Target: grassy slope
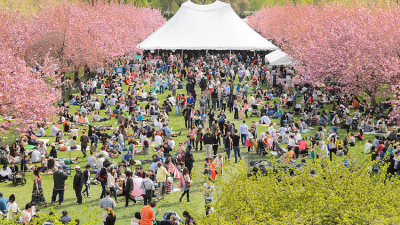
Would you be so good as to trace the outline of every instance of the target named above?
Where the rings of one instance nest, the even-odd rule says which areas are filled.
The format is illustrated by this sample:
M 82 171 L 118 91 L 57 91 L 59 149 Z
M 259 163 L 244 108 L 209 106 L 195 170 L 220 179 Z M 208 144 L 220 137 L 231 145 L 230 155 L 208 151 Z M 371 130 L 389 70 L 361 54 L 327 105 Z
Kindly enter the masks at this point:
M 162 210 L 157 219 L 161 219 L 162 214 L 167 211 L 172 210 L 177 211 L 181 217 L 184 210 L 190 210 L 193 214 L 204 215 L 204 203 L 202 191 L 198 186 L 202 184 L 203 180 L 200 175 L 203 170 L 204 157 L 206 157 L 205 150 L 198 152 L 194 152 L 195 161 L 193 170 L 196 174 L 194 180 L 194 184 L 191 190 L 190 195 L 192 202 L 188 203 L 179 203 L 180 192 L 167 195 L 166 200 L 163 200 L 156 206 Z M 84 198 L 84 204 L 79 206 L 73 205 L 76 201 L 75 195 L 72 189 L 73 174 L 66 182 L 65 202 L 63 206 L 56 205 L 54 210 L 57 215 L 61 215 L 62 210 L 67 209 L 73 218 L 79 218 L 83 222 L 89 222 L 87 218 L 82 211 L 83 207 L 89 206 L 98 206 L 100 200 L 101 186 L 92 186 L 90 190 L 91 198 Z M 29 172 L 26 177 L 28 182 L 24 187 L 19 186 L 15 187 L 12 183 L 0 183 L 0 189 L 7 198 L 11 194 L 16 194 L 16 201 L 22 209 L 26 203 L 30 201 L 33 182 L 33 176 Z M 116 212 L 118 224 L 128 224 L 135 212 L 140 211 L 143 202 L 138 202 L 138 205 L 122 209 L 124 198 L 120 197 L 121 202 L 117 204 Z M 171 127 L 177 132 L 182 130 L 182 136 L 175 138 L 176 144 L 185 140 L 187 135 L 187 130 L 185 129 L 183 117 L 170 113 L 169 122 Z M 43 175 L 43 185 L 45 197 L 49 203 L 51 200 L 53 183 L 51 175 Z M 249 161 L 262 158 L 260 156 L 247 154 L 247 149 L 241 148 L 242 157 L 247 165 Z M 228 120 L 235 123 L 238 128 L 242 121 L 233 119 L 233 113 L 227 112 Z M 59 152 L 58 155 L 61 158 L 69 158 L 69 152 Z M 79 150 L 71 153 L 72 158 L 83 155 Z M 168 90 L 162 95 L 157 96 L 163 102 L 169 92 Z M 82 168 L 87 164 L 87 160 L 81 159 L 78 164 Z M 111 120 L 103 123 L 115 126 L 116 119 Z M 42 209 L 42 213 L 47 214 L 50 210 L 50 208 L 39 207 Z M 267 130 L 267 127 L 259 126 L 258 131 L 259 133 Z M 149 156 L 136 156 L 135 159 L 149 159 Z M 310 136 L 315 134 L 315 130 L 308 133 L 304 133 L 303 136 Z M 253 117 L 246 120 L 249 126 L 252 120 L 257 120 L 257 118 Z M 357 152 L 360 147 L 351 147 L 350 151 Z M 72 106 L 71 111 L 72 114 L 79 108 L 76 106 Z M 346 131 L 340 129 L 339 134 L 342 138 Z M 143 169 L 147 170 L 151 164 L 145 164 Z M 366 140 L 373 137 L 371 135 L 366 135 Z M 120 159 L 113 159 L 114 162 L 120 162 Z M 50 134 L 50 128 L 46 132 L 47 136 Z M 294 117 L 295 121 L 299 121 L 299 117 Z M 219 147 L 219 152 L 223 152 L 223 148 Z M 177 187 L 177 181 L 174 181 L 174 187 Z M 273 120 L 273 122 L 279 122 L 279 119 Z M 200 93 L 198 87 L 195 92 Z M 55 138 L 50 138 L 52 143 Z M 183 93 L 187 91 L 177 90 Z M 331 108 L 331 106 L 328 106 L 324 109 Z M 102 216 L 99 212 L 98 217 Z M 363 142 L 357 144 L 363 145 Z M 124 85 L 124 89 L 128 88 Z M 148 91 L 151 88 L 147 87 Z M 331 128 L 328 125 L 327 129 Z

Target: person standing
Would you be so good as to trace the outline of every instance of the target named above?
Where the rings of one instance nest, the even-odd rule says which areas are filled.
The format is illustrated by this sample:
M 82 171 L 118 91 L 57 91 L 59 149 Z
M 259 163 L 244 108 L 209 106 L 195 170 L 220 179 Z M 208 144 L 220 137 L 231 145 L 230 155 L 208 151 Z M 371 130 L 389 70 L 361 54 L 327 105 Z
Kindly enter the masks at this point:
M 42 183 L 41 185 L 42 178 L 40 175 L 38 170 L 34 170 L 34 172 L 33 172 L 35 176 L 34 181 L 32 195 L 32 199 L 31 203 L 34 205 L 45 205 L 47 208 L 47 203 L 44 197 L 43 192 Z
M 145 180 L 144 178 L 139 188 L 143 190 L 144 206 L 145 206 L 152 201 L 152 196 L 155 189 L 154 187 L 154 183 L 150 180 L 150 173 L 146 173 L 145 176 Z
M 239 132 L 241 136 L 241 140 L 242 146 L 246 147 L 245 146 L 246 144 L 246 140 L 248 129 L 247 124 L 246 126 L 246 122 L 244 119 L 243 122 L 239 129 Z
M 83 182 L 85 186 L 85 188 L 82 193 L 83 194 L 87 193 L 86 194 L 87 198 L 90 198 L 89 192 L 90 186 L 90 170 L 91 166 L 87 164 L 86 169 L 83 173 Z
M 108 172 L 107 175 L 107 186 L 109 187 L 110 191 L 114 196 L 116 203 L 120 203 L 119 202 L 117 198 L 117 192 L 115 186 L 115 182 L 117 178 L 116 168 L 111 167 Z
M 210 128 L 208 128 L 207 127 L 206 132 L 203 137 L 204 145 L 206 149 L 207 157 L 211 157 L 212 144 L 213 144 L 212 136 L 210 132 Z
M 157 190 L 156 202 L 160 201 L 159 200 L 160 195 L 162 195 L 162 196 L 161 200 L 165 199 L 166 194 L 165 189 L 165 185 L 168 178 L 168 172 L 165 167 L 162 166 L 162 163 L 159 162 L 157 165 L 158 167 L 156 176 L 158 191 Z
M 76 165 L 75 168 L 76 173 L 74 177 L 73 184 L 73 188 L 75 191 L 75 192 L 77 199 L 76 205 L 82 204 L 82 196 L 83 178 L 83 174 L 81 170 L 79 165 Z
M 232 144 L 234 152 L 235 158 L 235 163 L 237 163 L 237 158 L 239 157 L 241 161 L 240 148 L 240 136 L 238 135 L 238 131 L 239 130 L 235 129 L 235 133 L 232 137 Z
M 107 188 L 107 172 L 110 168 L 110 161 L 109 163 L 108 161 L 103 163 L 103 167 L 100 170 L 99 176 L 98 179 L 101 183 L 102 188 L 102 192 L 100 198 L 101 200 L 104 196 L 105 198 L 105 192 Z
M 184 168 L 183 171 L 182 176 L 183 174 L 182 181 L 183 179 L 182 186 L 183 184 L 182 190 L 183 192 L 179 200 L 180 203 L 185 194 L 187 195 L 187 202 L 191 202 L 189 198 L 189 193 L 191 185 L 191 182 L 189 172 L 187 168 Z
M 218 149 L 220 141 L 220 138 L 219 133 L 217 130 L 212 136 L 212 141 L 213 155 L 215 155 L 216 157 Z
M 141 215 L 140 225 L 152 225 L 156 218 L 155 212 L 152 208 L 156 206 L 156 202 L 152 201 L 151 201 L 149 205 L 147 205 L 142 208 L 140 213 Z
M 116 204 L 112 198 L 110 198 L 111 193 L 108 189 L 105 193 L 105 197 L 102 199 L 101 200 L 99 206 L 102 209 L 106 211 L 103 211 L 103 216 L 102 214 L 103 221 L 106 218 L 108 213 L 107 212 L 108 209 L 114 209 L 116 206 Z
M 136 205 L 136 200 L 130 195 L 133 190 L 133 185 L 132 172 L 130 171 L 126 171 L 125 173 L 126 177 L 124 181 L 123 186 L 124 193 L 126 200 L 125 206 L 123 207 L 128 207 L 129 200 L 135 201 L 133 205 Z
M 86 130 L 84 130 L 83 129 L 82 134 L 80 138 L 81 144 L 81 150 L 83 154 L 84 159 L 87 155 L 86 150 L 88 143 L 90 143 L 90 139 L 89 138 L 86 134 Z
M 114 209 L 108 208 L 106 210 L 108 214 L 107 217 L 106 217 L 102 220 L 104 220 L 104 225 L 114 225 L 116 221 L 116 216 L 114 211 L 112 210 Z
M 65 184 L 65 180 L 67 180 L 68 176 L 66 172 L 63 171 L 63 169 L 62 165 L 58 165 L 58 170 L 53 173 L 53 177 L 54 183 L 52 198 L 51 205 L 55 205 L 55 203 L 57 195 L 59 195 L 59 205 L 63 205 L 64 197 Z
M 185 153 L 185 167 L 188 168 L 189 172 L 189 175 L 191 175 L 191 173 L 193 166 L 193 162 L 195 161 L 193 155 L 191 151 L 193 146 L 189 145 L 187 151 Z
M 225 138 L 224 139 L 224 143 L 225 149 L 227 156 L 228 159 L 230 159 L 230 155 L 232 147 L 232 137 L 230 132 L 227 132 L 227 134 Z

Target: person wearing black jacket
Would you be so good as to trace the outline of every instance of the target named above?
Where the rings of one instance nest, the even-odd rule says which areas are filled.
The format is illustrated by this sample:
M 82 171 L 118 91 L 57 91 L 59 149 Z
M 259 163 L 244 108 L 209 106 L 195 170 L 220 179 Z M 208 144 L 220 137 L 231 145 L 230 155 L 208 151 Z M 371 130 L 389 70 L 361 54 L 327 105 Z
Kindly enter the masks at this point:
M 203 139 L 204 145 L 206 149 L 207 157 L 211 157 L 211 151 L 213 142 L 212 138 L 212 134 L 210 132 L 210 128 L 207 128 L 205 135 L 204 133 Z
M 187 106 L 183 111 L 183 113 L 185 121 L 185 126 L 186 128 L 190 128 L 191 126 L 191 122 L 192 124 L 191 117 L 190 119 L 192 112 L 190 111 L 194 110 L 188 105 Z
M 105 197 L 105 194 L 107 182 L 107 171 L 108 171 L 110 167 L 110 163 L 108 161 L 103 163 L 103 169 L 102 167 L 99 174 L 99 178 L 101 179 L 97 179 L 101 182 L 102 190 L 102 192 L 100 198 L 101 199 Z
M 73 188 L 75 191 L 75 192 L 77 199 L 76 205 L 81 204 L 82 204 L 82 196 L 83 178 L 83 174 L 81 170 L 79 165 L 78 164 L 75 168 L 76 173 L 74 177 L 73 184 Z
M 216 131 L 212 136 L 212 146 L 214 155 L 217 155 L 217 151 L 220 143 L 220 136 L 218 131 Z
M 136 200 L 130 195 L 133 190 L 134 187 L 133 186 L 132 172 L 130 171 L 126 171 L 125 173 L 126 177 L 124 182 L 123 183 L 123 189 L 126 200 L 125 206 L 123 207 L 128 207 L 129 200 L 130 200 L 134 201 L 134 205 L 136 205 Z
M 59 195 L 59 204 L 62 205 L 63 205 L 64 198 L 65 182 L 65 181 L 68 177 L 67 173 L 63 171 L 63 169 L 62 165 L 58 165 L 58 170 L 53 173 L 53 177 L 54 183 L 52 198 L 51 205 L 54 205 L 56 200 L 57 195 Z
M 90 181 L 90 167 L 91 169 L 90 165 L 86 165 L 86 169 L 83 173 L 83 183 L 85 186 L 85 188 L 82 193 L 83 194 L 87 193 L 86 194 L 86 195 L 89 199 L 90 195 L 89 197 Z
M 185 154 L 185 167 L 187 167 L 189 171 L 189 175 L 191 175 L 191 173 L 193 166 L 193 162 L 195 161 L 193 155 L 191 151 L 192 150 L 192 146 L 190 145 L 189 144 L 188 149 Z

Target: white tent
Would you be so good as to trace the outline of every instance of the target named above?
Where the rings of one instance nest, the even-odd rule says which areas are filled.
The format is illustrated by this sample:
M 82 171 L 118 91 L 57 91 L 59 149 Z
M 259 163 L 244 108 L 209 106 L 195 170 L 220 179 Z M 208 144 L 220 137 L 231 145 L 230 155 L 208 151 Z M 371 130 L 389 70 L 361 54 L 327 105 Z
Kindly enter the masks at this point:
M 153 33 L 145 40 L 139 44 L 139 48 L 145 50 L 153 50 L 157 49 L 172 50 L 184 49 L 191 50 L 275 50 L 277 47 L 265 39 L 246 24 L 234 11 L 228 3 L 217 1 L 208 5 L 199 5 L 187 0 L 181 7 L 175 15 L 160 28 Z
M 278 49 L 272 52 L 265 56 L 265 60 L 271 65 L 288 65 L 295 64 L 292 62 L 294 62 L 292 58 L 282 51 Z

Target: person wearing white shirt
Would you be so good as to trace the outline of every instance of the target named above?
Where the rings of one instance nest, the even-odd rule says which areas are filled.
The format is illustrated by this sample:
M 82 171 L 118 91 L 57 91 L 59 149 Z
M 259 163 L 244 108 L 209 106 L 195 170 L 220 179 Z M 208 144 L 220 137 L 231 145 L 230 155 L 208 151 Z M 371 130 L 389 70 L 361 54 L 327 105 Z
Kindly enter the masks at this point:
M 296 146 L 296 143 L 294 135 L 290 135 L 290 138 L 288 143 L 288 147 L 292 147 Z
M 44 137 L 45 135 L 45 131 L 41 125 L 38 125 L 39 128 L 37 132 L 36 131 L 36 136 L 39 137 Z
M 302 140 L 302 136 L 301 136 L 300 132 L 296 132 L 298 133 L 295 135 L 296 144 L 297 143 Z
M 168 142 L 168 146 L 173 150 L 175 149 L 175 141 L 171 138 L 173 137 L 170 137 Z
M 270 123 L 270 126 L 268 128 L 268 133 L 271 134 L 272 134 L 272 131 L 275 130 L 273 126 L 273 123 Z
M 364 154 L 366 154 L 370 153 L 371 148 L 373 145 L 371 140 L 369 140 L 366 144 L 365 142 L 364 151 L 363 150 Z
M 253 95 L 251 95 L 249 99 L 250 105 L 255 105 L 255 99 Z
M 155 143 L 155 147 L 160 147 L 162 143 L 162 138 L 159 134 L 161 133 L 159 132 L 155 137 L 154 139 Z
M 96 100 L 95 104 L 94 105 L 95 110 L 100 110 L 101 106 L 99 102 L 99 101 Z
M 58 123 L 54 122 L 52 127 L 51 128 L 51 136 L 54 137 L 58 136 L 59 132 L 63 133 L 62 132 L 59 128 L 58 128 L 56 124 Z
M 244 119 L 243 122 L 239 129 L 239 133 L 241 134 L 241 141 L 243 146 L 245 146 L 246 142 L 246 137 L 248 132 L 248 128 L 246 124 L 246 122 Z
M 264 114 L 261 118 L 260 120 L 260 124 L 264 124 L 268 125 L 272 122 L 271 121 L 268 116 Z
M 104 155 L 99 155 L 99 159 L 97 161 L 96 167 L 99 172 L 103 167 L 103 164 L 105 160 L 105 159 Z
M 12 170 L 10 168 L 5 165 L 3 165 L 3 167 L 0 171 L 0 180 L 6 180 L 11 179 Z
M 40 161 L 40 156 L 41 154 L 37 149 L 33 151 L 31 155 L 31 159 L 32 163 L 35 163 Z
M 102 150 L 98 152 L 98 155 L 102 155 L 107 159 L 111 158 L 109 157 L 109 153 L 105 152 L 107 151 Z

